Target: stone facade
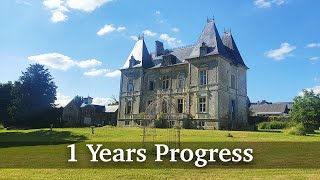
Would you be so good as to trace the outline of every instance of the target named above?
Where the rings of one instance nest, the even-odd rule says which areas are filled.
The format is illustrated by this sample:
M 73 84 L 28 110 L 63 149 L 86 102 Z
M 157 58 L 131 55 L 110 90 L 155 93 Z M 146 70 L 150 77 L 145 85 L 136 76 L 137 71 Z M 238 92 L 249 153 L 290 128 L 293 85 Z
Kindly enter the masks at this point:
M 144 112 L 150 102 L 154 101 L 161 95 L 169 99 L 172 103 L 176 105 L 178 111 L 185 117 L 181 123 L 186 128 L 218 129 L 239 128 L 247 125 L 248 113 L 247 80 L 246 74 L 247 68 L 242 59 L 230 32 L 225 32 L 224 37 L 221 39 L 215 26 L 214 19 L 208 21 L 196 45 L 172 50 L 163 50 L 163 44 L 156 40 L 156 52 L 149 54 L 143 38 L 140 38 L 129 56 L 127 61 L 121 70 L 120 97 L 117 126 L 137 126 L 136 119 L 139 119 L 139 113 Z

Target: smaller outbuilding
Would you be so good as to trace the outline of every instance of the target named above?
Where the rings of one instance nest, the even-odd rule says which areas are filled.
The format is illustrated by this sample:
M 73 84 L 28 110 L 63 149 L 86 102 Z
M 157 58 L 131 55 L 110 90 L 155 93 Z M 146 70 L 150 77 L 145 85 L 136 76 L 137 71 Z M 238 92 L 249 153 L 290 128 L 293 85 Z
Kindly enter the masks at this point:
M 88 96 L 89 97 L 83 98 L 79 96 L 77 96 L 72 100 L 64 107 L 63 112 L 63 120 L 67 126 L 93 126 L 116 125 L 117 116 L 118 110 L 118 105 L 109 106 L 105 106 L 93 104 L 92 103 L 93 98 Z
M 287 102 L 271 103 L 264 101 L 261 102 L 263 103 L 257 102 L 259 103 L 252 103 L 250 107 L 250 111 L 251 111 L 253 116 L 288 116 L 291 109 L 293 103 L 291 102 Z

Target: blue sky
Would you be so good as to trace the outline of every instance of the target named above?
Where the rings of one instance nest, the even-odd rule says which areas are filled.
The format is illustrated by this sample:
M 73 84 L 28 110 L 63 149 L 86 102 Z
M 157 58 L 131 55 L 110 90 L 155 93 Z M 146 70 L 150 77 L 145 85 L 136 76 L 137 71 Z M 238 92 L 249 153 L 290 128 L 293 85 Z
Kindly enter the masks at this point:
M 3 0 L 0 7 L 0 82 L 15 81 L 29 64 L 37 62 L 44 64 L 49 68 L 58 88 L 58 103 L 64 104 L 76 95 L 89 96 L 95 97 L 95 103 L 102 104 L 107 103 L 112 95 L 118 95 L 120 78 L 118 69 L 123 65 L 135 43 L 136 36 L 144 32 L 147 45 L 149 52 L 154 51 L 154 41 L 159 40 L 165 42 L 165 48 L 170 48 L 192 44 L 196 42 L 206 22 L 207 17 L 214 16 L 220 35 L 223 35 L 224 28 L 230 28 L 243 58 L 248 67 L 248 95 L 251 101 L 256 101 L 264 99 L 268 101 L 291 101 L 303 88 L 311 88 L 320 93 L 320 10 L 320 2 L 316 0 L 303 1 L 299 0 L 258 0 L 236 1 L 232 0 L 218 1 L 208 0 L 198 1 L 142 0 L 136 1 L 126 0 Z

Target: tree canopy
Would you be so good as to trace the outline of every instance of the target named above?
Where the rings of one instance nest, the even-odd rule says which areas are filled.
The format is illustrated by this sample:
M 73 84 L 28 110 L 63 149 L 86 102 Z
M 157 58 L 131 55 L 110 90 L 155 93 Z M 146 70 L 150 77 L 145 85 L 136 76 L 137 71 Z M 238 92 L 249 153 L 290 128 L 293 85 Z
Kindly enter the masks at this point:
M 12 118 L 20 124 L 32 126 L 36 123 L 39 125 L 42 123 L 38 121 L 43 121 L 43 115 L 47 112 L 51 111 L 54 106 L 54 103 L 56 99 L 56 91 L 57 87 L 53 81 L 53 79 L 48 69 L 45 69 L 43 65 L 38 64 L 34 64 L 29 66 L 25 72 L 22 72 L 22 76 L 20 76 L 19 80 L 14 83 L 14 87 L 11 92 L 13 99 L 9 108 L 10 113 Z
M 320 94 L 316 94 L 312 91 L 303 90 L 303 94 L 302 96 L 298 96 L 294 98 L 294 102 L 292 108 L 291 114 L 290 114 L 292 119 L 297 122 L 303 124 L 306 128 L 314 130 L 315 127 L 320 125 Z

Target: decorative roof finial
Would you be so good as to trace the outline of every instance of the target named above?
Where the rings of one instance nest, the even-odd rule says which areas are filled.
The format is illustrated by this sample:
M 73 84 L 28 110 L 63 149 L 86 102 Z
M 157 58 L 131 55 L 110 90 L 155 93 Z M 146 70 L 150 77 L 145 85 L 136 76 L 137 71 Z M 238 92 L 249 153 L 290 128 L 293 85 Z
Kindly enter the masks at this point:
M 141 34 L 143 35 L 138 35 L 138 40 L 140 40 L 144 39 L 144 33 Z

